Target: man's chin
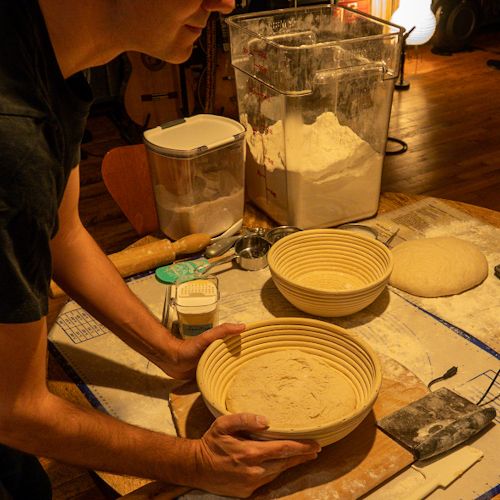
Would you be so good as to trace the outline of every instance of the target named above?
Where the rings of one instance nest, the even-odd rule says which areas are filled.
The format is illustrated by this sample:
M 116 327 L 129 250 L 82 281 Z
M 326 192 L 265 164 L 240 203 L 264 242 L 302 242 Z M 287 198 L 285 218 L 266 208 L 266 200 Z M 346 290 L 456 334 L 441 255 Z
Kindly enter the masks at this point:
M 193 45 L 191 45 L 183 49 L 177 49 L 166 54 L 164 58 L 167 62 L 174 64 L 180 64 L 186 62 L 190 57 L 193 51 Z

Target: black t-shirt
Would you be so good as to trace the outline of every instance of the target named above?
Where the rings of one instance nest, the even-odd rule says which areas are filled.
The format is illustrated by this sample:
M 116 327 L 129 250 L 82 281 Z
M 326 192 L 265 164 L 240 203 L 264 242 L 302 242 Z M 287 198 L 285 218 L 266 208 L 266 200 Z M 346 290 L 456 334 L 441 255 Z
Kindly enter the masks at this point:
M 92 97 L 89 86 L 81 73 L 65 80 L 60 72 L 37 0 L 0 0 L 0 231 L 0 323 L 18 323 L 36 321 L 48 313 L 48 293 L 52 271 L 49 243 L 58 230 L 57 212 L 71 169 L 79 163 L 80 144 Z

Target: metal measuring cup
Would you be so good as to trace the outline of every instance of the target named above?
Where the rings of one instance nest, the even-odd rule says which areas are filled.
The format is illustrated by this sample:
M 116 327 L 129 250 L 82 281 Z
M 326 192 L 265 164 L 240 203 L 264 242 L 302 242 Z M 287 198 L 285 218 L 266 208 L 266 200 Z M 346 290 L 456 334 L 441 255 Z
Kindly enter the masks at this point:
M 267 253 L 271 247 L 271 243 L 261 236 L 253 234 L 250 235 L 242 236 L 235 242 L 234 249 L 235 253 L 210 264 L 201 270 L 202 274 L 204 275 L 215 266 L 235 260 L 240 267 L 245 270 L 255 271 L 265 268 L 267 265 Z
M 229 237 L 220 238 L 216 241 L 206 247 L 204 254 L 205 258 L 213 258 L 222 255 L 232 247 L 234 246 L 235 242 L 239 240 L 242 236 L 255 235 L 261 236 L 265 236 L 266 230 L 260 227 L 256 228 L 250 228 L 246 227 L 241 230 L 243 234 L 228 236 Z
M 279 226 L 268 230 L 265 235 L 265 237 L 272 245 L 280 239 L 290 234 L 297 232 L 302 231 L 302 229 L 295 226 Z

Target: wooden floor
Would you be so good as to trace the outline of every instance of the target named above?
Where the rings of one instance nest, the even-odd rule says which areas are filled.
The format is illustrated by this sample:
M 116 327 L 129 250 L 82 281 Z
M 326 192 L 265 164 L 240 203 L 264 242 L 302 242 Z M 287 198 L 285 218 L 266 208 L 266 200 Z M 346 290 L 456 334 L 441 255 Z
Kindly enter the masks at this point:
M 500 211 L 500 71 L 487 65 L 489 59 L 500 59 L 500 32 L 486 29 L 474 41 L 475 50 L 445 56 L 433 55 L 428 48 L 409 49 L 405 72 L 411 88 L 407 91 L 395 91 L 389 134 L 408 143 L 408 151 L 402 155 L 386 156 L 383 173 L 382 190 L 434 196 L 470 203 Z M 119 250 L 136 239 L 136 235 L 106 191 L 100 176 L 100 164 L 102 157 L 110 148 L 126 143 L 114 123 L 121 120 L 115 116 L 114 122 L 107 114 L 94 114 L 88 121 L 93 140 L 83 146 L 88 158 L 81 163 L 81 197 L 80 208 L 83 221 L 103 249 L 108 253 Z M 93 479 L 86 471 L 61 465 L 52 461 L 44 461 L 54 482 L 54 500 L 100 500 L 113 497 L 97 486 Z
M 409 91 L 395 91 L 389 134 L 408 142 L 408 151 L 401 156 L 389 156 L 385 159 L 382 186 L 382 191 L 397 191 L 414 194 L 422 194 L 465 202 L 500 211 L 500 71 L 485 64 L 490 59 L 500 60 L 500 33 L 490 32 L 478 37 L 475 44 L 476 50 L 447 57 L 435 55 L 424 49 L 420 54 L 410 47 L 405 73 L 410 84 Z

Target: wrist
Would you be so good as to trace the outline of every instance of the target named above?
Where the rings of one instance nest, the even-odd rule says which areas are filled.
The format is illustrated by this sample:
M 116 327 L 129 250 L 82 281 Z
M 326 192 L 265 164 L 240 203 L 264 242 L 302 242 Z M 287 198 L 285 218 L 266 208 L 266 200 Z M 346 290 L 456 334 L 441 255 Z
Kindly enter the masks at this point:
M 199 461 L 199 446 L 200 440 L 196 440 L 184 438 L 177 438 L 175 454 L 177 458 L 175 465 L 169 469 L 171 471 L 172 477 L 168 477 L 167 480 L 172 483 L 193 487 L 197 487 L 200 483 L 200 469 L 198 465 Z
M 162 364 L 164 365 L 167 362 L 171 363 L 175 362 L 178 356 L 179 344 L 181 340 L 175 337 L 175 335 L 166 327 L 160 324 L 155 331 L 153 336 L 156 340 L 152 346 L 151 344 L 150 354 L 147 358 L 154 362 Z

